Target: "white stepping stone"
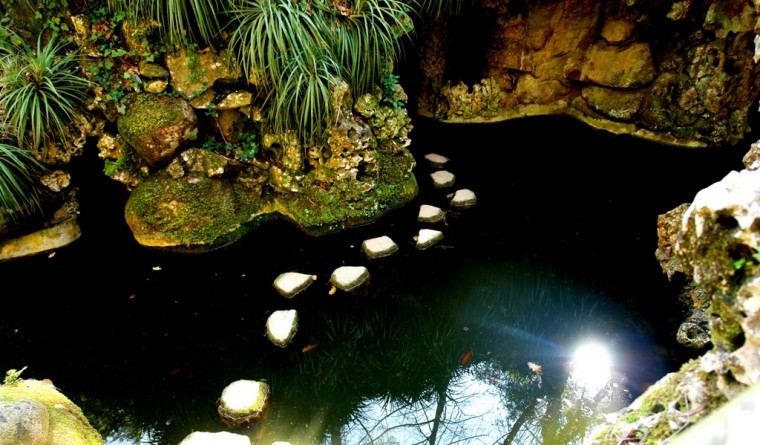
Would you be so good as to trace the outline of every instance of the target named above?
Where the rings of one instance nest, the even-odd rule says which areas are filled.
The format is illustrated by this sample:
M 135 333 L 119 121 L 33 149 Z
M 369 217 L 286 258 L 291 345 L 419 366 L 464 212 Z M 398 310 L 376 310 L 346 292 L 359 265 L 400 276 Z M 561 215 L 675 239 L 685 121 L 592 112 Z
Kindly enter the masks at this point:
M 279 275 L 274 281 L 273 285 L 280 294 L 288 298 L 291 298 L 304 290 L 312 284 L 317 279 L 317 275 L 310 275 L 297 272 L 286 272 Z
M 223 422 L 230 427 L 239 427 L 249 423 L 261 416 L 268 403 L 270 390 L 268 385 L 265 381 L 245 380 L 237 380 L 226 387 L 217 403 L 217 410 Z
M 436 153 L 430 153 L 425 155 L 425 159 L 427 159 L 433 167 L 438 168 L 445 166 L 450 160 L 446 157 Z
M 330 278 L 331 284 L 337 288 L 346 291 L 350 291 L 365 283 L 369 276 L 369 272 L 367 268 L 363 266 L 343 266 L 334 270 Z
M 266 330 L 267 336 L 271 342 L 280 347 L 286 347 L 292 340 L 298 328 L 298 316 L 296 310 L 276 310 L 268 318 L 266 324 Z
M 430 229 L 420 229 L 417 236 L 415 237 L 417 249 L 423 250 L 435 244 L 443 239 L 443 234 L 441 231 Z
M 450 203 L 451 206 L 458 207 L 468 207 L 476 204 L 476 196 L 474 192 L 468 189 L 461 189 L 456 191 Z
M 444 219 L 445 215 L 444 211 L 438 207 L 430 205 L 424 204 L 420 206 L 420 208 L 417 219 L 418 222 L 435 223 L 439 222 Z
M 430 174 L 433 181 L 435 187 L 440 188 L 451 186 L 455 183 L 455 175 L 448 171 L 444 170 L 440 170 Z
M 362 244 L 362 248 L 367 256 L 370 258 L 376 258 L 388 256 L 398 251 L 398 247 L 394 241 L 388 236 L 383 236 L 365 240 Z
M 251 445 L 249 437 L 243 435 L 227 432 L 205 432 L 197 431 L 188 435 L 181 441 L 179 445 Z

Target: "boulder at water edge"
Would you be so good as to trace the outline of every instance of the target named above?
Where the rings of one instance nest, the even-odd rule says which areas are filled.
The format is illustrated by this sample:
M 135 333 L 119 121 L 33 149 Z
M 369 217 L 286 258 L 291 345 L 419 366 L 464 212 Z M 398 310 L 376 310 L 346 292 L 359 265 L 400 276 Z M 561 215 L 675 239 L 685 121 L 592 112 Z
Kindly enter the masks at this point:
M 443 210 L 435 206 L 424 204 L 420 206 L 420 208 L 417 219 L 419 222 L 432 223 L 436 223 L 441 221 L 445 218 L 445 214 Z
M 415 237 L 416 241 L 416 248 L 422 250 L 426 249 L 431 246 L 437 243 L 443 239 L 443 234 L 441 231 L 430 229 L 420 229 L 417 236 Z
M 476 196 L 474 192 L 468 189 L 461 189 L 456 191 L 450 203 L 451 207 L 469 207 L 477 203 Z
M 105 441 L 92 426 L 78 407 L 55 388 L 49 380 L 20 379 L 12 383 L 0 385 L 0 444 L 5 445 L 102 445 Z
M 435 172 L 430 175 L 436 188 L 442 188 L 452 186 L 455 182 L 455 175 L 448 171 L 444 170 L 440 170 Z

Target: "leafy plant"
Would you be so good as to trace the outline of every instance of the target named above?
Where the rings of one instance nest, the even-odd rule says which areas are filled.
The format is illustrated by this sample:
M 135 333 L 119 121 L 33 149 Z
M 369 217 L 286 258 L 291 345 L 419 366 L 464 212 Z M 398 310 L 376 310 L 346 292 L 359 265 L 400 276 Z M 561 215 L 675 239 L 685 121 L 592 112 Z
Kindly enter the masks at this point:
M 388 61 L 397 58 L 400 46 L 399 38 L 413 30 L 407 4 L 397 0 L 357 0 L 353 2 L 335 1 L 327 3 L 320 0 L 305 2 L 294 0 L 236 0 L 230 11 L 232 31 L 230 43 L 247 77 L 257 79 L 269 88 L 268 105 L 269 121 L 277 132 L 294 128 L 303 142 L 311 142 L 322 133 L 328 119 L 334 113 L 329 90 L 342 78 L 349 82 L 355 94 L 366 91 L 380 81 L 380 76 Z
M 43 171 L 44 167 L 32 156 L 31 152 L 6 143 L 0 142 L 0 205 L 13 221 L 18 221 L 20 215 L 27 215 L 40 208 L 40 194 L 35 182 L 38 173 Z
M 218 17 L 223 11 L 226 5 L 226 0 L 108 0 L 108 8 L 115 12 L 124 12 L 132 19 L 154 19 L 160 23 L 163 36 L 173 45 L 185 45 L 189 43 L 198 41 L 206 43 L 211 43 L 219 32 L 219 24 Z
M 26 366 L 19 370 L 13 369 L 8 370 L 6 373 L 3 384 L 9 385 L 14 383 L 20 379 L 20 376 L 22 372 L 28 368 Z
M 14 137 L 19 147 L 28 149 L 34 153 L 43 152 L 50 141 L 66 141 L 66 126 L 77 113 L 77 108 L 85 103 L 91 83 L 78 74 L 78 55 L 74 52 L 66 53 L 63 44 L 54 36 L 44 45 L 40 34 L 35 48 L 23 44 L 14 46 L 9 54 L 0 57 L 0 109 L 4 110 L 2 122 L 10 135 Z

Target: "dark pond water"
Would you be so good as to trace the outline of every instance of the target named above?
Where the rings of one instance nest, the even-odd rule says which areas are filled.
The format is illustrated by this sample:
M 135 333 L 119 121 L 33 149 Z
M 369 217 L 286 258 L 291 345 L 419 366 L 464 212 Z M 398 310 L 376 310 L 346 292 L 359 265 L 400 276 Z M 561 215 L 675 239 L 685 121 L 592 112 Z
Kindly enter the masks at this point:
M 111 444 L 177 444 L 192 431 L 223 431 L 214 405 L 224 387 L 236 379 L 266 379 L 272 387 L 271 403 L 263 419 L 238 433 L 249 435 L 254 443 L 268 445 L 277 440 L 300 444 L 428 444 L 577 443 L 593 420 L 628 403 L 650 384 L 696 353 L 681 348 L 673 338 L 684 311 L 677 301 L 678 286 L 667 281 L 655 258 L 657 216 L 693 198 L 695 193 L 740 166 L 749 144 L 717 150 L 678 149 L 599 132 L 564 118 L 534 118 L 489 125 L 449 125 L 419 120 L 412 135 L 420 193 L 412 203 L 372 225 L 318 238 L 305 236 L 285 222 L 273 222 L 232 247 L 200 255 L 165 254 L 141 248 L 134 242 L 121 214 L 127 195 L 120 185 L 92 173 L 102 167 L 94 156 L 82 161 L 80 180 L 84 237 L 50 257 L 45 255 L 0 265 L 3 287 L 0 321 L 0 369 L 28 367 L 22 377 L 48 379 L 82 408 Z M 277 309 L 298 309 L 300 320 L 298 334 L 288 348 L 277 348 L 263 336 L 266 317 Z M 370 283 L 356 293 L 328 294 L 330 272 L 340 265 L 366 265 L 371 273 Z M 289 301 L 271 287 L 278 274 L 292 270 L 318 275 L 316 283 Z M 430 166 L 423 156 L 431 151 L 448 156 L 457 184 L 445 190 L 432 187 Z M 401 247 L 396 255 L 369 261 L 360 250 L 363 239 L 388 235 Z M 415 222 L 420 204 L 434 204 L 448 210 L 445 224 L 430 226 Z M 450 210 L 446 194 L 465 187 L 477 193 L 478 205 L 466 210 Z M 421 226 L 442 229 L 445 239 L 427 250 L 415 250 L 413 238 Z M 603 348 L 577 359 L 578 346 L 591 343 Z

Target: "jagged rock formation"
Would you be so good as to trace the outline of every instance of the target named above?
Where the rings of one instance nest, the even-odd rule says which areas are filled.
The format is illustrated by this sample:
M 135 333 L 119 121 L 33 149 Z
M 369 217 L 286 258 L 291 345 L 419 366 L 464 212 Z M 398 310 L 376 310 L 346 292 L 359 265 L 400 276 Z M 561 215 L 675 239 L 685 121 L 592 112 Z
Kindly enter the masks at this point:
M 420 52 L 420 92 L 417 98 L 417 109 L 420 114 L 451 122 L 493 121 L 542 114 L 569 114 L 595 127 L 618 133 L 626 133 L 668 144 L 688 146 L 707 146 L 739 142 L 749 131 L 749 109 L 755 106 L 760 90 L 759 69 L 753 61 L 757 12 L 750 2 L 734 1 L 699 2 L 681 1 L 676 2 L 575 0 L 524 2 L 490 0 L 465 7 L 463 12 L 424 26 L 420 40 L 424 44 Z

